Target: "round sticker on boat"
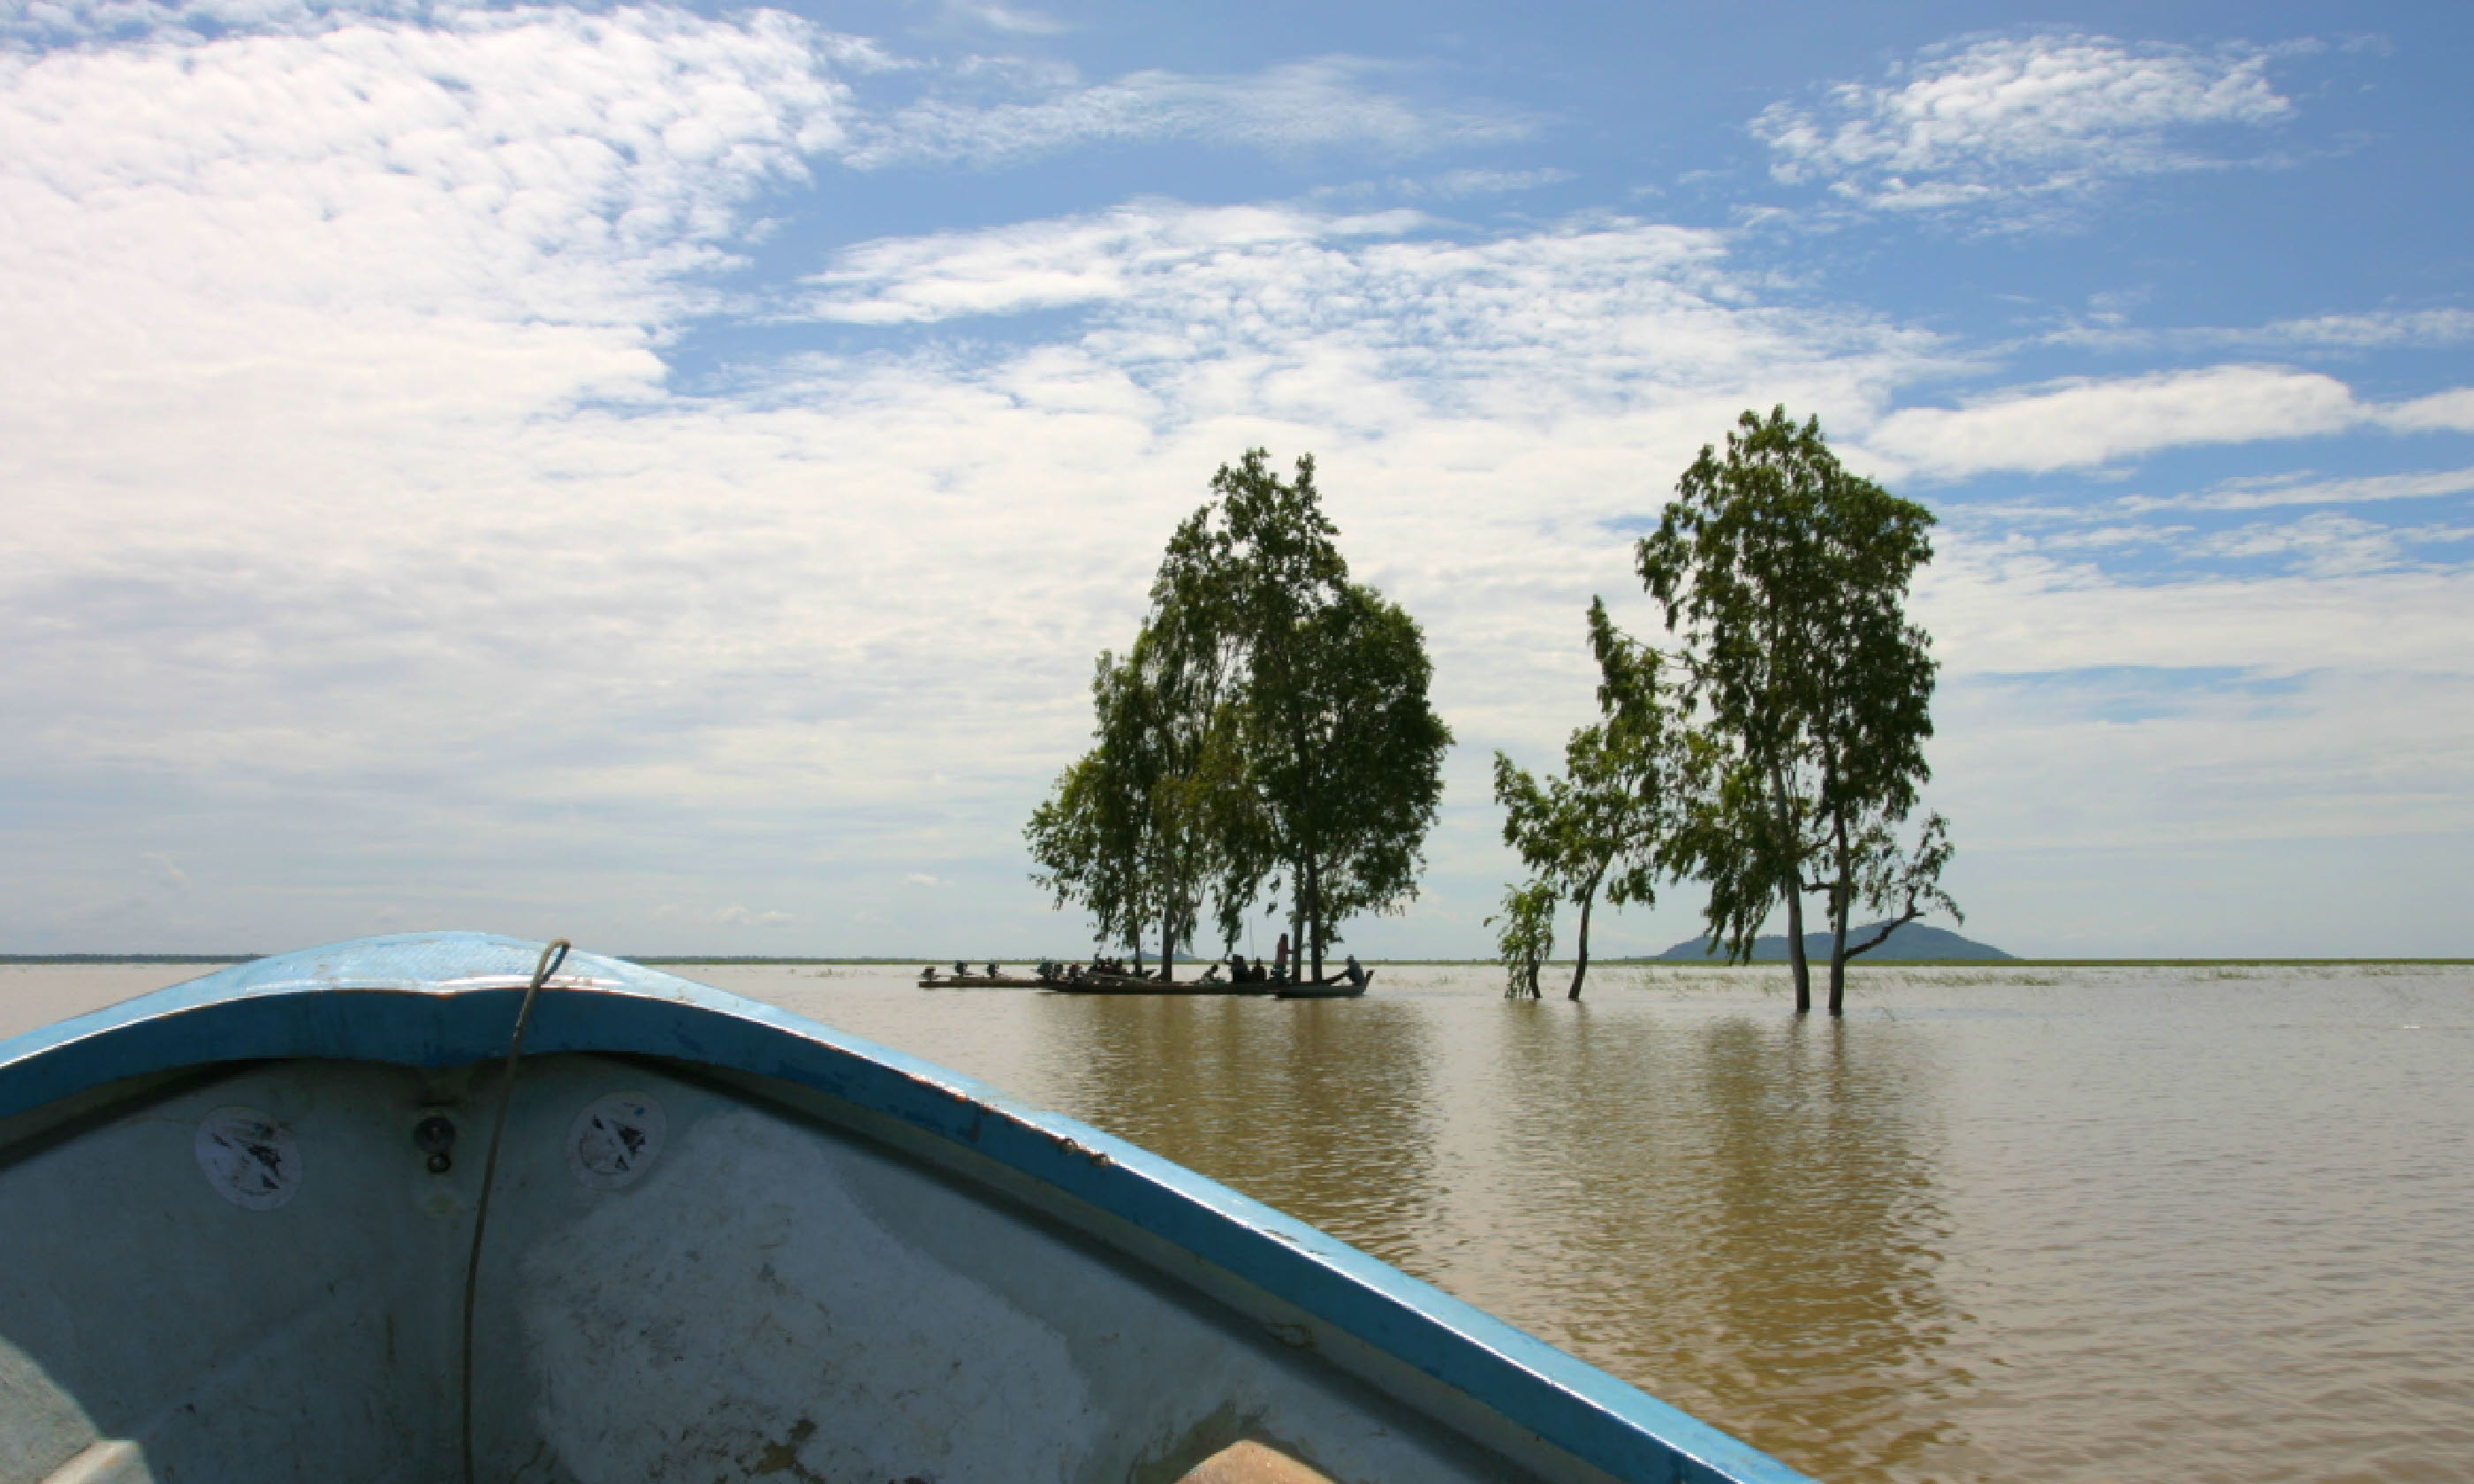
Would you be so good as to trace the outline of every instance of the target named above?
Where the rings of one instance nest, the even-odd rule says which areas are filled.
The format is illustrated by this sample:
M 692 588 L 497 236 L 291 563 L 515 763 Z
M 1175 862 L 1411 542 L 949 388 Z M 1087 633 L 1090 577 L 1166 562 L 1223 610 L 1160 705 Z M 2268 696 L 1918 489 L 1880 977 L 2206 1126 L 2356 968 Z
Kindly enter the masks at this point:
M 207 1114 L 195 1129 L 194 1147 L 197 1161 L 209 1185 L 226 1199 L 241 1209 L 264 1211 L 283 1207 L 298 1191 L 303 1173 L 300 1152 L 292 1132 L 264 1112 L 229 1106 Z
M 646 1094 L 614 1093 L 600 1098 L 580 1113 L 570 1131 L 569 1164 L 578 1181 L 592 1189 L 616 1190 L 634 1183 L 659 1155 L 666 1130 L 666 1119 L 660 1105 Z

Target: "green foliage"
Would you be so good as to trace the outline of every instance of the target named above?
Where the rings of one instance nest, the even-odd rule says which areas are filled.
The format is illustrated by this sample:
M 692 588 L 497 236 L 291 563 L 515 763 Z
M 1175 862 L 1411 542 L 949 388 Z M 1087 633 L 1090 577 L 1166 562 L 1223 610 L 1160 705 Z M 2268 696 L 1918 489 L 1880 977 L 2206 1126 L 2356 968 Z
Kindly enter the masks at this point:
M 1424 839 L 1441 802 L 1441 761 L 1451 735 L 1427 702 L 1432 671 L 1417 623 L 1372 589 L 1350 582 L 1306 456 L 1283 481 L 1259 448 L 1214 475 L 1215 498 L 1176 529 L 1152 589 L 1152 612 L 1128 661 L 1105 658 L 1095 689 L 1098 747 L 1062 777 L 1027 829 L 1044 887 L 1091 910 L 1109 933 L 1158 921 L 1166 943 L 1188 944 L 1203 898 L 1211 898 L 1225 940 L 1236 940 L 1243 913 L 1264 891 L 1287 884 L 1307 929 L 1301 948 L 1317 975 L 1335 923 L 1364 911 L 1395 911 L 1415 896 Z
M 1484 920 L 1487 926 L 1499 926 L 1497 938 L 1499 959 L 1507 969 L 1506 998 L 1540 998 L 1540 969 L 1553 951 L 1555 940 L 1554 921 L 1560 898 L 1554 883 L 1542 879 L 1507 889 L 1500 914 Z
M 1215 499 L 1178 528 L 1153 597 L 1180 614 L 1177 641 L 1197 664 L 1231 678 L 1248 808 L 1223 813 L 1220 900 L 1224 929 L 1233 937 L 1237 915 L 1266 888 L 1285 879 L 1305 929 L 1300 950 L 1316 975 L 1338 922 L 1362 912 L 1397 910 L 1415 896 L 1424 839 L 1441 802 L 1441 763 L 1451 734 L 1428 704 L 1432 669 L 1418 624 L 1373 589 L 1351 582 L 1316 488 L 1311 456 L 1298 460 L 1293 480 L 1282 480 L 1256 448 L 1214 475 Z
M 1803 895 L 1823 893 L 1833 933 L 1830 1007 L 1840 1009 L 1850 912 L 1896 900 L 1913 916 L 1934 905 L 1956 910 L 1936 883 L 1950 848 L 1936 816 L 1912 852 L 1895 846 L 1893 826 L 1910 813 L 1929 774 L 1922 749 L 1932 734 L 1929 706 L 1935 672 L 1928 636 L 1904 617 L 1913 573 L 1931 559 L 1929 513 L 1844 469 L 1828 448 L 1816 419 L 1796 425 L 1780 407 L 1765 419 L 1746 411 L 1722 458 L 1708 446 L 1682 477 L 1657 531 L 1637 543 L 1637 569 L 1684 645 L 1686 706 L 1707 723 L 1686 750 L 1696 804 L 1671 858 L 1710 885 L 1710 932 L 1740 961 L 1773 907 L 1785 904 L 1800 1010 L 1809 1009 L 1809 977 L 1802 947 Z
M 1494 761 L 1495 801 L 1507 810 L 1503 837 L 1534 875 L 1530 888 L 1579 907 L 1578 951 L 1568 997 L 1579 999 L 1589 968 L 1589 926 L 1599 892 L 1616 904 L 1652 903 L 1676 813 L 1677 789 L 1685 760 L 1658 655 L 1615 632 L 1602 602 L 1593 600 L 1589 617 L 1591 645 L 1602 669 L 1598 696 L 1602 721 L 1573 732 L 1565 747 L 1565 773 L 1541 782 L 1498 751 Z

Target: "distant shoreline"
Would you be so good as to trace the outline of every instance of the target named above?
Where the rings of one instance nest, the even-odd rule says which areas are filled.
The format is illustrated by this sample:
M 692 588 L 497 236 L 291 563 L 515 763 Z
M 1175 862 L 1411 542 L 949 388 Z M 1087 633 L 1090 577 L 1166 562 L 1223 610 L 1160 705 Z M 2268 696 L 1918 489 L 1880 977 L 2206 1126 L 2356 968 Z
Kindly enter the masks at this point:
M 2413 966 L 2474 966 L 2474 957 L 2416 958 L 2266 958 L 1881 959 L 1869 956 L 1851 962 L 1851 969 L 1938 968 L 1982 970 L 2040 968 L 2148 968 Z M 951 963 L 935 956 L 828 958 L 618 954 L 610 956 L 651 967 L 876 967 Z M 256 954 L 0 954 L 0 967 L 218 966 L 252 962 L 266 955 Z M 1730 966 L 1719 960 L 1699 961 L 1652 958 L 1595 958 L 1591 967 L 1602 969 L 1641 968 L 1685 969 L 1717 968 L 1785 969 L 1785 960 Z M 1493 959 L 1365 959 L 1370 966 L 1426 967 L 1500 967 Z M 992 960 L 975 955 L 966 962 L 1036 963 L 1042 955 L 999 956 Z M 1571 967 L 1573 959 L 1541 960 L 1541 967 Z M 1216 960 L 1180 961 L 1180 967 L 1203 968 Z M 1814 960 L 1815 969 L 1826 967 L 1826 960 Z

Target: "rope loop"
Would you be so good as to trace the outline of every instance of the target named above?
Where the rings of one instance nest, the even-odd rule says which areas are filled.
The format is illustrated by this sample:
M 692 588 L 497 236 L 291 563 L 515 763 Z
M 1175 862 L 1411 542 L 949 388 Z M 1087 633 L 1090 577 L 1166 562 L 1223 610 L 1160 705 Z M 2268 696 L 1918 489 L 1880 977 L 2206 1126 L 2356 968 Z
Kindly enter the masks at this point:
M 460 1383 L 462 1484 L 476 1484 L 473 1405 L 473 1334 L 478 1273 L 499 1151 L 522 1048 L 538 993 L 568 957 L 571 944 L 562 937 L 546 945 L 520 1005 L 511 1035 L 478 1194 L 463 1297 Z

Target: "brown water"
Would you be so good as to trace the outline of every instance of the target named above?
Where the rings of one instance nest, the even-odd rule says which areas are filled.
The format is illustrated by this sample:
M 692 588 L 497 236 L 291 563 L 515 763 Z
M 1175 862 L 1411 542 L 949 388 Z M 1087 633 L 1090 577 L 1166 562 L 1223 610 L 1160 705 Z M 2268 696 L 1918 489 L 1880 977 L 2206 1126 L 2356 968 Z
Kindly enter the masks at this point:
M 2367 966 L 2345 969 L 1882 969 L 1859 976 L 1849 1019 L 1794 1023 L 1774 970 L 1619 969 L 1595 979 L 1589 1003 L 1506 1003 L 1489 970 L 1386 969 L 1368 999 L 1331 1002 L 1074 997 L 1017 992 L 919 992 L 899 972 L 842 969 L 710 969 L 689 973 L 952 1066 L 1120 1135 L 1298 1215 L 1597 1363 L 1826 1480 L 2312 1481 L 2474 1479 L 2474 971 Z M 0 969 L 0 1036 L 186 975 L 182 970 Z

